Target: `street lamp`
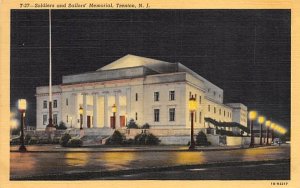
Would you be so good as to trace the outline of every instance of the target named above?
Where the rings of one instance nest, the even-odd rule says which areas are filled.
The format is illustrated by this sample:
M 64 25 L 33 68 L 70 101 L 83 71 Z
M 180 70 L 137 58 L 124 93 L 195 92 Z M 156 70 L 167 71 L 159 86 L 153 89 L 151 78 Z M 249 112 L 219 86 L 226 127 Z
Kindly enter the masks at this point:
M 21 130 L 20 143 L 19 151 L 22 152 L 26 152 L 27 150 L 24 144 L 24 124 L 23 126 L 24 121 L 23 118 L 24 120 L 24 114 L 26 110 L 27 104 L 26 100 L 24 99 L 19 99 L 18 102 L 18 109 L 20 113 L 21 117 L 21 128 L 20 126 Z
M 198 107 L 198 103 L 196 102 L 196 98 L 192 95 L 189 100 L 189 108 L 191 120 L 191 139 L 190 143 L 189 150 L 194 150 L 195 148 L 194 133 L 194 113 Z
M 115 104 L 114 103 L 112 107 L 113 117 L 113 121 L 112 128 L 115 129 L 116 121 L 116 116 L 117 108 Z
M 84 129 L 82 128 L 83 118 L 83 109 L 81 105 L 79 109 L 80 119 L 80 129 Z
M 265 117 L 263 116 L 259 116 L 258 118 L 258 122 L 260 125 L 260 145 L 264 144 L 262 143 L 263 131 L 263 124 L 265 121 Z
M 257 114 L 257 112 L 255 111 L 250 111 L 249 114 L 249 119 L 251 120 L 250 124 L 250 128 L 251 140 L 249 148 L 250 147 L 254 147 L 254 140 L 253 125 L 253 121 L 256 120 Z
M 269 128 L 271 124 L 271 121 L 269 120 L 267 120 L 265 124 L 267 128 L 267 134 L 266 132 L 267 136 L 267 140 L 266 145 L 269 145 Z

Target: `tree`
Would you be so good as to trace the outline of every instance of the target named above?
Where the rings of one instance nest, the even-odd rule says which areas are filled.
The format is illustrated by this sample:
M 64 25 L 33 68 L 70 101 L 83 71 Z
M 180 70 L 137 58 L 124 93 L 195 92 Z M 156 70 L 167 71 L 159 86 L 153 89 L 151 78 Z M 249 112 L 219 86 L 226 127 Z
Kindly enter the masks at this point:
M 111 145 L 119 145 L 123 144 L 124 140 L 125 140 L 125 136 L 120 133 L 119 131 L 115 131 L 111 137 L 107 139 L 106 143 L 104 144 Z
M 61 130 L 66 130 L 67 128 L 65 123 L 61 121 L 57 127 L 56 125 L 56 129 Z
M 150 129 L 150 125 L 147 123 L 146 123 L 140 128 L 145 129 Z
M 160 140 L 154 135 L 150 133 L 151 134 L 146 133 L 143 133 L 136 135 L 134 139 L 135 144 L 142 145 L 158 145 L 160 142 Z
M 60 142 L 59 142 L 61 146 L 66 147 L 68 143 L 68 142 L 71 138 L 72 137 L 68 134 L 66 133 L 60 138 Z
M 207 137 L 205 133 L 201 131 L 197 134 L 196 139 L 196 145 L 202 146 L 206 146 L 211 144 L 207 141 Z

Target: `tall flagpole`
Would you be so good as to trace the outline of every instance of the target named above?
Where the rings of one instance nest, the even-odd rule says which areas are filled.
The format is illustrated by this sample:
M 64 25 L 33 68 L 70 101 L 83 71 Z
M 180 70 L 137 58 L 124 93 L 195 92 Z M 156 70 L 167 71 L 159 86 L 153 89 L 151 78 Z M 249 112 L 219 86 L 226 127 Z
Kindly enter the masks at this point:
M 48 123 L 46 130 L 49 126 L 50 129 L 53 128 L 52 115 L 52 53 L 51 48 L 52 50 L 52 45 L 51 40 L 52 42 L 51 33 L 51 9 L 49 9 L 49 125 Z

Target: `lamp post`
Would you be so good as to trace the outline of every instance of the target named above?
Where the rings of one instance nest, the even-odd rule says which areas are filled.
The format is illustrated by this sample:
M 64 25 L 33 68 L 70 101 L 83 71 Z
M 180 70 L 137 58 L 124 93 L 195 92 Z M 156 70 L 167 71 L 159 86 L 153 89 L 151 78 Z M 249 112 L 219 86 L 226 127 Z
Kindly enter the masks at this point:
M 190 143 L 189 150 L 194 150 L 195 148 L 194 133 L 194 113 L 198 107 L 198 103 L 196 102 L 196 98 L 192 95 L 189 100 L 189 108 L 191 120 L 191 139 Z
M 276 124 L 275 123 L 271 123 L 271 127 L 270 125 L 271 131 L 271 137 L 273 139 L 271 139 L 273 143 L 274 139 L 274 130 L 276 126 Z
M 26 152 L 27 150 L 24 144 L 24 124 L 23 126 L 24 122 L 24 114 L 26 110 L 27 104 L 26 100 L 24 99 L 19 99 L 18 102 L 18 109 L 20 113 L 21 121 L 21 128 L 20 126 L 21 130 L 20 143 L 19 151 L 22 152 Z
M 258 118 L 258 122 L 260 125 L 260 145 L 263 145 L 262 141 L 263 133 L 263 124 L 265 121 L 265 117 L 263 116 L 259 116 Z
M 116 116 L 117 108 L 115 104 L 114 103 L 112 107 L 113 117 L 113 121 L 112 128 L 115 129 L 116 121 Z
M 267 140 L 266 145 L 269 145 L 269 128 L 271 124 L 271 121 L 268 120 L 268 122 L 267 120 L 265 124 L 267 128 L 267 134 L 266 132 L 267 136 Z
M 250 125 L 250 129 L 251 139 L 249 148 L 250 147 L 254 147 L 254 139 L 253 126 L 253 122 L 256 118 L 257 116 L 257 112 L 255 111 L 250 111 L 249 113 Z
M 79 109 L 80 119 L 80 128 L 82 131 L 83 127 L 82 129 L 83 117 L 83 109 L 81 105 Z

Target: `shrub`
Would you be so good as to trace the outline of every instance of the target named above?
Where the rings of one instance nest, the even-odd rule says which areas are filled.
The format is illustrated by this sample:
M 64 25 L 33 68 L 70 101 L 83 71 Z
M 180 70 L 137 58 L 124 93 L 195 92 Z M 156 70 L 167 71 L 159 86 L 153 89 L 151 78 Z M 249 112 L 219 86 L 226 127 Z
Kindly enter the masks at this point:
M 135 144 L 142 145 L 158 145 L 160 142 L 160 140 L 154 135 L 150 133 L 150 134 L 145 133 L 141 133 L 141 134 L 136 135 L 134 139 L 135 143 Z
M 34 144 L 38 144 L 39 142 L 38 138 L 36 137 L 31 137 L 31 138 L 28 143 L 28 144 L 33 145 Z
M 123 144 L 124 140 L 125 140 L 125 136 L 120 133 L 119 131 L 115 131 L 111 137 L 107 139 L 107 140 L 105 144 L 110 145 L 119 145 Z
M 51 139 L 47 138 L 41 138 L 38 140 L 38 144 L 51 144 L 52 143 Z
M 18 137 L 13 139 L 10 141 L 11 146 L 12 145 L 19 145 L 20 143 L 20 138 Z
M 124 141 L 123 143 L 126 145 L 133 145 L 135 143 L 134 139 L 130 139 L 132 138 L 129 139 Z
M 130 119 L 129 123 L 127 124 L 127 128 L 132 129 L 138 129 L 138 125 L 136 123 L 133 119 Z
M 140 128 L 145 129 L 150 129 L 150 125 L 147 123 L 146 123 Z
M 201 131 L 197 134 L 196 139 L 196 145 L 202 146 L 206 146 L 210 145 L 210 142 L 207 141 L 207 137 L 205 133 Z
M 57 127 L 56 125 L 56 129 L 61 130 L 66 130 L 67 128 L 65 123 L 61 121 Z
M 67 142 L 67 147 L 81 147 L 82 145 L 82 140 L 81 140 L 78 138 L 72 138 L 74 139 L 69 139 L 68 144 Z
M 52 140 L 52 144 L 59 144 L 60 142 L 60 137 L 54 137 Z
M 66 133 L 61 137 L 59 142 L 61 146 L 66 147 L 68 143 L 68 142 L 71 138 L 72 137 L 68 134 Z

